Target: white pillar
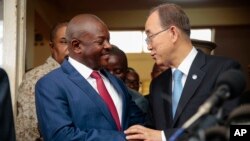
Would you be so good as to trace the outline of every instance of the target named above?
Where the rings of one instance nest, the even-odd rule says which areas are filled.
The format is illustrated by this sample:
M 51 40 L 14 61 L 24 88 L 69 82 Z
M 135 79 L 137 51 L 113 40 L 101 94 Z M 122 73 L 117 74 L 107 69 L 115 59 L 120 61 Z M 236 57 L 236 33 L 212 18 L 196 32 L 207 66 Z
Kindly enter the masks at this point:
M 3 23 L 3 63 L 2 65 L 8 74 L 9 79 L 10 83 L 11 92 L 12 100 L 13 107 L 14 117 L 16 116 L 16 93 L 18 86 L 22 80 L 22 76 L 24 72 L 25 49 L 26 44 L 25 40 L 26 40 L 26 0 L 3 0 L 3 5 L 4 3 L 3 10 L 4 10 Z

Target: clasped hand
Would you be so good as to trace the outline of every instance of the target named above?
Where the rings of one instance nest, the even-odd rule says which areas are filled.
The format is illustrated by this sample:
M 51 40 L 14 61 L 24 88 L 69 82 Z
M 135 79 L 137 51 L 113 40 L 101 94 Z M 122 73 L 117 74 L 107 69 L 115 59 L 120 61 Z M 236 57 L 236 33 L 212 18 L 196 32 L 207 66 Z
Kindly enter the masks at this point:
M 159 130 L 155 130 L 148 128 L 145 127 L 140 125 L 135 125 L 133 126 L 132 126 L 126 130 L 124 132 L 126 136 L 126 139 L 129 141 L 162 141 L 161 135 L 161 131 Z

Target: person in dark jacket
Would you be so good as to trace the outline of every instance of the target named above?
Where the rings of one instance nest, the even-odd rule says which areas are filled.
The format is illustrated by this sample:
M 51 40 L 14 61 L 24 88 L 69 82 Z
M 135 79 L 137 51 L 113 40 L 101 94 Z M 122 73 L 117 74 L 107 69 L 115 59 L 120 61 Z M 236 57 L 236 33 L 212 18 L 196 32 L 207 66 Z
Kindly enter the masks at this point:
M 1 68 L 0 69 L 0 109 L 0 140 L 3 141 L 14 141 L 16 140 L 15 136 L 15 132 L 13 116 L 12 108 L 11 95 L 10 91 L 9 80 L 6 72 Z

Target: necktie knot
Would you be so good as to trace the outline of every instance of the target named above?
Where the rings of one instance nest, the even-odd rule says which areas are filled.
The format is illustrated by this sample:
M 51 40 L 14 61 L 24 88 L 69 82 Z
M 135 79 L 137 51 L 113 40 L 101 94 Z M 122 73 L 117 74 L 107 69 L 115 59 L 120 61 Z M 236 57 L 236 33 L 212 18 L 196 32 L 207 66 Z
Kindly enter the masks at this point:
M 101 75 L 97 72 L 99 71 L 93 71 L 90 76 L 95 79 L 101 79 Z

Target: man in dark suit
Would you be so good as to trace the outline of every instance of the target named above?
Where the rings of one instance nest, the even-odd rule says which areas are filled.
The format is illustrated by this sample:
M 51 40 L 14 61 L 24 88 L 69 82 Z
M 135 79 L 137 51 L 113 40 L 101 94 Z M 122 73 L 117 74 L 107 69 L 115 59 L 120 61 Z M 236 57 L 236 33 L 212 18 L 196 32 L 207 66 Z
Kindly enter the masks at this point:
M 68 42 L 69 58 L 63 62 L 60 68 L 53 71 L 46 75 L 37 82 L 35 91 L 36 95 L 36 104 L 38 120 L 42 134 L 45 140 L 62 141 L 67 141 L 71 140 L 78 141 L 105 141 L 126 141 L 123 130 L 127 129 L 130 125 L 142 123 L 144 122 L 144 114 L 131 99 L 127 89 L 123 82 L 108 72 L 101 69 L 101 60 L 107 58 L 111 47 L 109 42 L 110 36 L 106 24 L 97 17 L 89 14 L 82 14 L 74 17 L 69 23 L 66 32 L 66 37 Z
M 151 51 L 151 55 L 155 61 L 157 65 L 163 65 L 171 67 L 157 77 L 151 82 L 149 99 L 150 107 L 151 119 L 150 123 L 152 128 L 157 129 L 155 130 L 138 125 L 133 126 L 124 132 L 128 134 L 127 139 L 157 140 L 158 141 L 169 139 L 169 137 L 191 117 L 196 113 L 199 107 L 211 94 L 214 89 L 218 77 L 224 72 L 231 68 L 240 68 L 240 65 L 236 62 L 232 60 L 214 56 L 207 55 L 198 50 L 198 51 L 193 47 L 190 38 L 190 26 L 188 17 L 180 7 L 174 4 L 163 4 L 153 9 L 152 10 L 146 22 L 145 27 L 147 38 L 148 49 Z M 231 101 L 227 104 L 230 104 L 224 112 L 227 113 L 236 106 L 237 102 Z M 179 76 L 176 79 L 175 76 Z
M 13 116 L 12 108 L 11 95 L 10 90 L 8 77 L 6 73 L 3 69 L 0 68 L 0 109 L 0 140 L 3 141 L 14 141 L 16 140 L 15 136 L 15 132 Z

